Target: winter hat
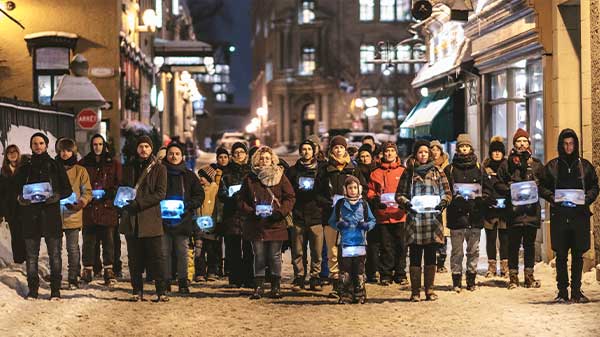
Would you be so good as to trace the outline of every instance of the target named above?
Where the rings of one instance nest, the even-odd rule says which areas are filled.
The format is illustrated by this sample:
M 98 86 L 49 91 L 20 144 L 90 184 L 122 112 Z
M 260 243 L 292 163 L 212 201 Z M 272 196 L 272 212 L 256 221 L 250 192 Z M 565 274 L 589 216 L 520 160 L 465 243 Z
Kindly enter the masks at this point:
M 346 138 L 340 135 L 336 135 L 338 136 L 334 136 L 331 140 L 329 146 L 330 149 L 333 149 L 334 146 L 339 145 L 344 146 L 342 147 L 347 148 L 347 143 Z
M 183 156 L 184 153 L 184 150 L 182 144 L 173 142 L 172 142 L 167 146 L 166 151 L 168 154 L 169 149 L 173 147 L 174 147 L 178 148 L 181 152 Z
M 228 151 L 223 147 L 219 147 L 216 151 L 216 155 L 217 159 L 221 154 L 226 154 L 228 156 L 230 155 Z
M 503 137 L 499 136 L 495 136 L 490 139 L 489 151 L 489 155 L 491 158 L 492 152 L 497 151 L 501 152 L 504 156 L 506 154 L 506 150 Z
M 216 171 L 214 168 L 209 165 L 206 165 L 199 169 L 198 173 L 200 177 L 204 177 L 206 179 L 211 183 L 215 181 Z
M 30 139 L 30 146 L 31 146 L 33 138 L 37 137 L 41 137 L 44 141 L 47 146 L 49 143 L 49 139 L 45 134 L 40 132 L 37 132 L 33 134 Z
M 422 139 L 420 139 L 415 142 L 413 146 L 413 152 L 412 154 L 415 159 L 418 151 L 420 147 L 425 146 L 428 148 L 430 148 L 430 142 L 426 140 Z
M 530 137 L 528 132 L 525 130 L 521 128 L 519 128 L 515 133 L 513 137 L 513 145 L 515 144 L 518 139 L 522 137 L 527 138 L 528 142 L 531 143 L 529 137 Z
M 439 148 L 443 153 L 444 151 L 444 149 L 440 141 L 438 140 L 432 140 L 430 143 L 430 149 L 434 147 L 434 146 Z
M 141 135 L 143 136 L 138 137 L 136 147 L 143 143 L 149 144 L 152 149 L 154 146 L 152 141 L 150 137 L 145 135 Z
M 57 144 L 56 149 L 57 147 L 57 152 L 60 152 L 62 150 L 66 150 L 70 151 L 74 153 L 77 153 L 77 146 L 73 140 L 68 138 L 62 138 Z
M 397 147 L 395 143 L 391 142 L 387 141 L 389 142 L 384 142 L 381 147 L 381 151 L 384 153 L 387 148 L 393 148 L 397 153 L 398 151 Z
M 357 155 L 360 156 L 361 152 L 367 152 L 372 156 L 373 156 L 371 146 L 367 144 L 363 144 L 358 150 Z
M 299 152 L 300 152 L 303 145 L 308 145 L 312 148 L 313 152 L 314 155 L 316 151 L 316 144 L 311 141 L 308 139 L 307 139 L 300 143 L 298 148 Z
M 237 143 L 234 143 L 231 149 L 231 153 L 233 154 L 236 150 L 236 149 L 240 148 L 244 150 L 244 152 L 248 153 L 248 149 L 246 145 L 244 143 L 240 142 L 235 142 Z
M 461 146 L 462 145 L 469 145 L 472 149 L 473 147 L 472 142 L 470 137 L 468 134 L 464 133 L 460 134 L 459 134 L 457 138 L 457 147 Z

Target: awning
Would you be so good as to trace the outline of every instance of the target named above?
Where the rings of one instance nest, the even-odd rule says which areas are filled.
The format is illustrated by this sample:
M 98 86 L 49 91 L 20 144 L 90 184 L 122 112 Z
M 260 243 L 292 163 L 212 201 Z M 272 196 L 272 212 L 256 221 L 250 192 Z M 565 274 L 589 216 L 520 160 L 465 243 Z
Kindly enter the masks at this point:
M 154 38 L 154 46 L 155 56 L 198 56 L 211 55 L 213 50 L 211 45 L 205 42 L 193 40 L 167 40 L 158 38 Z
M 419 71 L 413 80 L 411 85 L 416 88 L 424 86 L 429 83 L 436 80 L 453 73 L 459 74 L 461 63 L 467 58 L 465 57 L 471 53 L 469 52 L 470 46 L 470 40 L 466 37 L 455 53 L 451 53 L 447 56 L 431 64 L 426 63 Z
M 401 125 L 401 136 L 405 138 L 434 138 L 443 141 L 453 139 L 453 121 L 452 96 L 454 93 L 454 88 L 439 91 L 421 99 L 419 103 L 414 107 Z
M 101 105 L 106 102 L 104 98 L 88 77 L 79 77 L 67 75 L 62 78 L 59 84 L 56 92 L 52 99 L 53 102 L 60 103 L 85 102 L 89 104 L 97 105 Z

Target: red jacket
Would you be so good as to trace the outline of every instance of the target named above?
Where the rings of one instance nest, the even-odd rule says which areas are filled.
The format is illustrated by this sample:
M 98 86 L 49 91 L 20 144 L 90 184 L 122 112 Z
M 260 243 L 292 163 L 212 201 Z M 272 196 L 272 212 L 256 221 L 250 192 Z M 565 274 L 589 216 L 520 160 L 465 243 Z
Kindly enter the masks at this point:
M 405 170 L 399 159 L 391 163 L 382 162 L 379 167 L 372 172 L 370 177 L 369 188 L 367 196 L 370 201 L 377 199 L 381 199 L 382 194 L 387 193 L 395 195 L 400 178 Z M 406 221 L 406 214 L 401 208 L 388 206 L 386 209 L 381 209 L 376 206 L 378 205 L 373 204 L 374 213 L 378 224 L 392 224 Z

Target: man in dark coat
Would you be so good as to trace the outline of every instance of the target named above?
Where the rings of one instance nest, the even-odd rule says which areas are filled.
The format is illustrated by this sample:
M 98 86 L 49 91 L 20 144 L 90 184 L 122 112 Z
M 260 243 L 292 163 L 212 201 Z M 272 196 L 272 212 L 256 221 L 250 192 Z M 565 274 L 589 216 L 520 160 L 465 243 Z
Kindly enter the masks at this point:
M 52 188 L 52 194 L 42 201 L 38 199 L 29 197 L 20 193 L 18 197 L 19 203 L 19 215 L 23 228 L 23 235 L 25 239 L 27 258 L 26 262 L 29 293 L 27 298 L 37 298 L 39 286 L 38 261 L 41 237 L 45 239 L 49 258 L 51 274 L 51 299 L 59 299 L 62 274 L 61 244 L 62 240 L 62 223 L 59 200 L 69 197 L 72 191 L 64 166 L 51 158 L 47 153 L 48 137 L 42 133 L 35 133 L 30 140 L 32 155 L 30 161 L 23 164 L 17 174 L 17 189 L 22 192 L 24 186 L 39 183 L 49 183 Z
M 513 137 L 513 147 L 507 161 L 501 164 L 497 173 L 499 181 L 496 185 L 496 189 L 504 194 L 510 208 L 508 212 L 509 250 L 509 289 L 513 289 L 519 286 L 518 270 L 519 264 L 519 251 L 522 242 L 524 253 L 524 264 L 525 288 L 538 288 L 542 285 L 534 277 L 535 249 L 535 240 L 537 232 L 541 225 L 541 207 L 536 195 L 530 193 L 518 192 L 515 186 L 515 195 L 520 194 L 524 200 L 512 200 L 511 195 L 511 185 L 519 183 L 528 183 L 537 185 L 539 191 L 541 187 L 540 180 L 543 175 L 543 164 L 537 159 L 532 156 L 528 131 L 519 128 Z
M 583 254 L 590 249 L 590 219 L 591 215 L 590 206 L 596 199 L 599 192 L 598 177 L 591 163 L 579 155 L 579 142 L 577 134 L 571 129 L 564 129 L 560 133 L 558 141 L 558 157 L 548 162 L 544 168 L 544 172 L 542 196 L 550 203 L 551 239 L 552 248 L 556 254 L 556 266 L 558 294 L 555 301 L 565 303 L 569 301 L 568 289 L 569 283 L 567 263 L 569 250 L 571 251 L 571 300 L 576 303 L 586 303 L 590 301 L 581 290 L 581 281 L 583 265 Z M 579 194 L 577 200 L 568 200 L 561 196 L 565 190 L 577 190 Z
M 162 252 L 162 243 L 163 229 L 160 206 L 160 201 L 165 199 L 167 187 L 167 169 L 152 154 L 152 140 L 146 136 L 140 136 L 137 141 L 137 153 L 135 159 L 123 168 L 123 186 L 136 187 L 136 197 L 123 207 L 119 231 L 126 236 L 130 274 L 133 291 L 132 301 L 139 301 L 143 299 L 143 281 L 142 274 L 147 266 L 154 279 L 158 301 L 168 301 L 166 294 L 166 284 L 164 280 L 165 258 Z

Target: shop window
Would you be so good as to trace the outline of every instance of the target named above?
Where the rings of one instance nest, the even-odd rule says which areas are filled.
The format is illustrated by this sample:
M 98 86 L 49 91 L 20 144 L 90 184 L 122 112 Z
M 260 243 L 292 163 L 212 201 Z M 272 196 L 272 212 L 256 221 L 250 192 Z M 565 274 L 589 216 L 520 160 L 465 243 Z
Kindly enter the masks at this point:
M 411 0 L 396 0 L 396 20 L 399 21 L 409 21 L 412 19 L 411 8 Z
M 390 22 L 395 20 L 395 4 L 396 0 L 380 0 L 380 21 L 385 22 Z
M 179 0 L 172 0 L 172 14 L 175 15 L 179 15 L 180 13 L 180 11 Z
M 315 68 L 316 70 L 315 47 L 303 47 L 302 50 L 299 73 L 301 75 L 313 75 Z
M 507 130 L 507 117 L 506 104 L 497 104 L 493 105 L 491 110 L 492 112 L 491 116 L 492 134 L 494 136 L 501 136 L 506 139 L 508 139 Z
M 415 44 L 413 47 L 412 51 L 412 55 L 413 59 L 418 60 L 424 60 L 426 56 L 426 46 L 423 44 Z M 414 71 L 417 72 L 423 67 L 423 63 L 414 63 Z
M 306 24 L 314 22 L 315 18 L 315 12 L 314 14 L 315 6 L 315 1 L 306 0 L 301 2 L 301 4 L 299 12 L 299 24 Z
M 374 0 L 359 0 L 359 20 L 362 21 L 373 21 L 374 19 Z
M 44 105 L 50 105 L 53 97 L 63 76 L 69 73 L 69 64 L 70 52 L 69 48 L 57 47 L 42 47 L 35 49 L 34 74 L 34 100 L 38 103 Z
M 515 95 L 517 97 L 525 97 L 526 93 L 527 77 L 525 69 L 517 69 L 519 70 L 515 70 L 515 86 L 516 90 Z
M 395 112 L 395 97 L 391 96 L 384 96 L 380 98 L 381 119 L 394 119 L 395 115 L 394 110 Z
M 524 102 L 517 102 L 516 105 L 516 129 L 521 128 L 525 130 L 528 130 L 528 123 L 527 112 L 526 103 Z
M 410 46 L 406 45 L 401 45 L 397 47 L 396 51 L 397 55 L 396 54 L 397 59 L 401 61 L 404 60 L 410 60 L 412 55 L 412 51 Z M 397 68 L 398 72 L 402 74 L 407 74 L 411 73 L 411 64 L 409 63 L 398 63 Z
M 492 100 L 504 98 L 508 98 L 507 87 L 507 72 L 501 72 L 491 76 L 491 98 Z
M 370 62 L 374 61 L 375 53 L 375 45 L 361 45 L 360 50 L 360 68 L 361 74 L 373 73 L 375 69 L 375 64 Z

